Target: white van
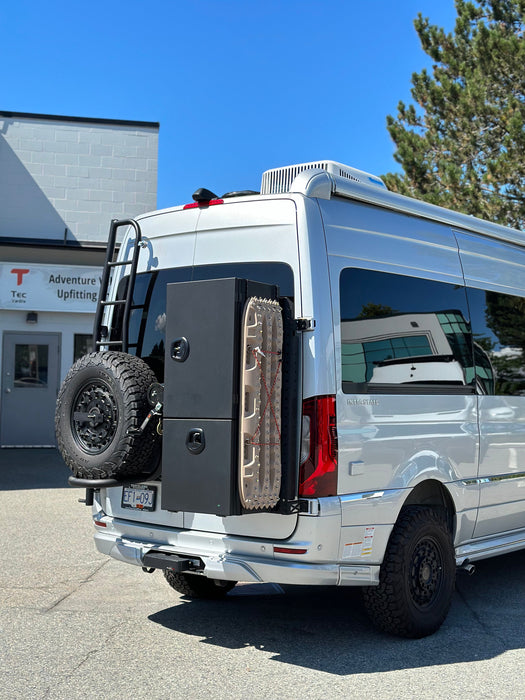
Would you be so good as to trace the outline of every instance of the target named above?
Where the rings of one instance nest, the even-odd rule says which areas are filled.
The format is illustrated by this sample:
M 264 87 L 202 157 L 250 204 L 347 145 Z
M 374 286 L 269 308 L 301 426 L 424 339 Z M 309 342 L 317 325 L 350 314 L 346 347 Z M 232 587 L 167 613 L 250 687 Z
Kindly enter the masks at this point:
M 72 472 L 71 485 L 86 488 L 86 503 L 92 505 L 96 545 L 101 552 L 149 571 L 159 568 L 176 591 L 195 597 L 223 597 L 238 581 L 363 587 L 365 605 L 374 623 L 382 630 L 411 638 L 435 632 L 448 614 L 457 567 L 473 570 L 472 562 L 525 547 L 525 250 L 523 233 L 391 193 L 378 178 L 329 160 L 281 168 L 263 174 L 261 193 L 237 192 L 218 197 L 207 190 L 197 190 L 191 203 L 112 224 L 95 330 L 96 352 L 82 358 L 71 368 L 58 397 L 56 424 L 59 447 Z M 118 232 L 125 232 L 116 262 L 113 257 Z

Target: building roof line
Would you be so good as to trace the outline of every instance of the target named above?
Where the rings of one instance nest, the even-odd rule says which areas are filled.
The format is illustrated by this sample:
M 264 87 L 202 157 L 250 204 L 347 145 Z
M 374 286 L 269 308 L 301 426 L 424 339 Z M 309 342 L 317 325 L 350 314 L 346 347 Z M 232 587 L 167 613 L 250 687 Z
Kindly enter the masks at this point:
M 156 122 L 114 119 L 107 119 L 88 117 L 67 116 L 18 112 L 4 111 L 0 111 L 0 118 L 28 119 L 71 122 L 78 123 L 104 124 L 111 125 L 130 126 L 160 129 L 160 123 Z
M 4 246 L 8 246 L 20 248 L 36 247 L 41 248 L 59 248 L 65 250 L 77 250 L 81 249 L 102 250 L 106 250 L 108 244 L 104 241 L 95 241 L 69 240 L 65 242 L 59 239 L 22 238 L 16 237 L 0 236 L 0 249 Z

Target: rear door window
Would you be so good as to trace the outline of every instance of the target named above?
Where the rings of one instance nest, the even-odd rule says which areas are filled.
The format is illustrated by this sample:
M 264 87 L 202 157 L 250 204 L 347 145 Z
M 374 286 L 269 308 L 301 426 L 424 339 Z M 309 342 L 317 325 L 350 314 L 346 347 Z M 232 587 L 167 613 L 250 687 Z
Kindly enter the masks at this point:
M 281 296 L 293 299 L 294 280 L 291 267 L 284 263 L 270 262 L 247 263 L 233 263 L 163 269 L 138 274 L 136 278 L 129 328 L 129 352 L 142 358 L 149 364 L 160 381 L 164 381 L 164 362 L 166 311 L 166 284 L 176 282 L 237 277 L 278 285 Z M 117 311 L 115 315 L 116 319 L 113 325 L 112 339 L 120 338 L 122 318 L 122 312 Z M 127 276 L 121 280 L 116 298 L 121 299 L 125 296 L 128 280 Z

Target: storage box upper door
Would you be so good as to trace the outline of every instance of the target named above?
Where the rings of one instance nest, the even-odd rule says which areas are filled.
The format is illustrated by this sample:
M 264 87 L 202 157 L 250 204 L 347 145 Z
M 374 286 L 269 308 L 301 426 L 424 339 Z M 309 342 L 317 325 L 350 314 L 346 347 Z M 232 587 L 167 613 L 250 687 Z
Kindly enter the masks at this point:
M 240 346 L 240 326 L 242 312 L 247 295 L 274 297 L 277 292 L 275 287 L 236 278 L 227 278 L 178 283 L 167 285 L 167 314 L 165 370 L 165 417 L 221 419 L 237 419 L 239 402 Z

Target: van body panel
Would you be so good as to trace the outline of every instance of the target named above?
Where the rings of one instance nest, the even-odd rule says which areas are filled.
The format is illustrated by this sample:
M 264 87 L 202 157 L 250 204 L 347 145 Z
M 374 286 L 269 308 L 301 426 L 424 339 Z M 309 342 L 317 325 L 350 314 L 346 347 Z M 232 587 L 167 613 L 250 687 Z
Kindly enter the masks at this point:
M 192 266 L 195 248 L 195 231 L 198 220 L 199 212 L 194 209 L 187 210 L 177 209 L 145 215 L 138 218 L 142 232 L 143 248 L 138 260 L 137 273 L 144 272 L 175 266 L 182 267 Z M 133 228 L 129 227 L 122 241 L 119 252 L 119 261 L 132 260 L 135 232 Z M 113 270 L 109 290 L 109 297 L 115 300 L 120 282 L 129 272 L 129 268 L 122 266 Z M 104 314 L 104 323 L 110 326 L 113 312 L 112 307 L 107 307 Z
M 204 532 L 212 532 L 224 535 L 239 535 L 249 537 L 261 537 L 278 540 L 285 539 L 291 536 L 295 530 L 297 515 L 284 515 L 273 513 L 253 513 L 237 516 L 222 517 L 208 514 L 198 513 L 170 512 L 160 508 L 162 492 L 162 484 L 158 482 L 145 482 L 148 486 L 157 488 L 157 508 L 153 511 L 130 510 L 122 507 L 121 503 L 122 495 L 122 487 L 101 489 L 101 512 L 117 519 L 122 523 L 126 521 L 142 524 L 147 527 L 152 526 L 158 526 L 166 529 L 163 533 L 162 542 L 172 544 L 169 534 L 179 528 Z
M 339 473 L 338 493 L 346 494 L 385 489 L 407 489 L 406 495 L 419 483 L 427 479 L 447 484 L 477 477 L 478 459 L 477 399 L 473 396 L 414 395 L 348 394 L 342 390 L 341 362 L 337 362 L 337 398 Z M 340 277 L 344 268 L 363 268 L 414 277 L 418 276 L 463 286 L 461 264 L 454 235 L 448 227 L 428 221 L 360 204 L 344 202 L 321 202 L 329 254 L 336 357 L 341 357 L 342 348 L 341 341 Z M 477 507 L 477 493 L 470 492 L 466 503 L 459 505 L 460 510 Z M 402 501 L 389 511 L 389 517 L 394 522 L 402 505 Z
M 480 452 L 479 480 L 480 496 L 480 507 L 474 536 L 483 537 L 525 527 L 525 510 L 523 503 L 525 496 L 525 396 L 522 388 L 517 395 L 479 396 Z M 525 251 L 516 245 L 494 241 L 456 232 L 467 285 L 478 291 L 478 295 L 488 296 L 489 292 L 504 292 L 519 311 L 522 307 L 525 294 Z M 507 356 L 510 360 L 523 350 L 524 346 L 516 348 L 502 342 L 495 352 L 503 359 Z M 519 327 L 520 319 L 509 316 L 507 322 Z M 487 314 L 488 307 L 483 306 L 477 312 Z M 519 328 L 513 335 L 518 343 L 520 338 Z M 471 307 L 473 312 L 475 297 L 472 293 Z M 491 331 L 491 322 L 487 321 L 487 328 Z M 504 365 L 499 371 L 505 371 Z
M 223 205 L 212 207 L 201 212 L 198 222 L 193 264 L 197 266 L 221 263 L 250 262 L 268 262 L 272 261 L 288 263 L 294 273 L 295 293 L 295 316 L 302 315 L 297 223 L 296 212 L 296 202 L 292 199 L 283 197 L 275 200 L 227 202 Z
M 452 231 L 447 227 L 428 220 L 421 219 L 363 204 L 341 200 L 319 201 L 325 229 L 328 253 L 331 258 L 344 257 L 346 267 L 351 264 L 385 270 L 398 271 L 402 274 L 423 275 L 441 281 L 463 284 L 463 277 L 456 242 Z
M 399 512 L 411 491 L 410 487 L 385 490 L 372 490 L 365 492 L 349 494 L 340 496 L 341 506 L 342 527 L 349 527 L 355 525 L 369 527 L 372 522 L 376 525 L 383 524 L 391 524 L 392 512 Z M 475 484 L 465 485 L 464 482 L 459 481 L 455 483 L 449 483 L 445 485 L 454 503 L 466 503 L 465 509 L 457 513 L 457 532 L 461 534 L 461 540 L 471 539 L 477 511 L 478 490 Z M 422 480 L 428 478 L 424 474 Z
M 477 478 L 476 446 L 477 442 L 476 407 L 476 397 L 466 396 L 449 397 L 421 395 L 410 396 L 374 395 L 370 397 L 346 394 L 340 397 L 338 420 L 341 427 L 339 431 L 339 466 L 345 468 L 349 478 L 345 485 L 356 484 L 358 489 L 345 489 L 341 493 L 349 493 L 390 488 L 411 488 L 422 480 L 435 478 L 444 483 Z M 367 458 L 360 467 L 359 462 L 363 457 Z
M 146 254 L 142 253 L 139 258 L 138 272 L 161 267 L 182 266 L 191 265 L 193 261 L 195 244 L 195 232 L 199 216 L 199 211 L 194 209 L 186 210 L 178 210 L 150 215 L 138 219 L 141 227 L 143 240 L 146 245 L 145 250 Z M 130 230 L 122 245 L 124 252 L 123 258 L 130 259 L 130 243 L 134 237 L 134 232 Z
M 364 492 L 343 495 L 339 497 L 341 504 L 341 522 L 343 527 L 349 527 L 354 525 L 365 526 L 369 525 L 372 519 L 375 524 L 389 523 L 392 511 L 400 508 L 407 495 L 405 489 L 391 489 L 389 490 L 372 490 Z M 373 518 L 368 517 L 373 512 Z
M 525 251 L 522 247 L 514 244 L 499 242 L 458 231 L 454 231 L 458 244 L 466 285 L 521 295 L 525 294 L 525 278 L 523 274 Z
M 315 325 L 312 330 L 303 334 L 303 398 L 335 394 L 335 381 L 336 363 L 333 326 L 331 322 L 332 314 L 332 301 L 330 293 L 329 270 L 324 229 L 320 211 L 316 202 L 302 197 L 303 206 L 298 209 L 298 221 L 301 270 L 301 282 L 303 301 L 303 316 L 307 319 L 312 319 Z
M 344 526 L 341 528 L 340 549 L 338 559 L 346 564 L 359 565 L 366 564 L 375 566 L 379 566 L 383 561 L 384 555 L 393 526 L 390 522 L 386 524 L 377 524 Z

